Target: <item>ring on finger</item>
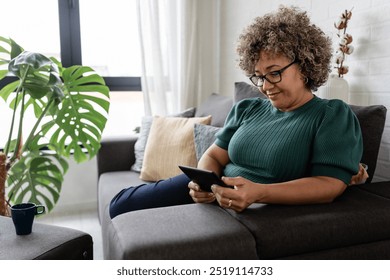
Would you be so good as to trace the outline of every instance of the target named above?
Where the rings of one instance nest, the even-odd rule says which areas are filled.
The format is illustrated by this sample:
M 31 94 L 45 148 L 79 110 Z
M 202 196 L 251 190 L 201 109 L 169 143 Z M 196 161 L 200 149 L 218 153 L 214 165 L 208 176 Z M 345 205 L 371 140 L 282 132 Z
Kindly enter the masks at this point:
M 228 203 L 228 208 L 230 208 L 232 204 L 232 200 L 230 199 Z

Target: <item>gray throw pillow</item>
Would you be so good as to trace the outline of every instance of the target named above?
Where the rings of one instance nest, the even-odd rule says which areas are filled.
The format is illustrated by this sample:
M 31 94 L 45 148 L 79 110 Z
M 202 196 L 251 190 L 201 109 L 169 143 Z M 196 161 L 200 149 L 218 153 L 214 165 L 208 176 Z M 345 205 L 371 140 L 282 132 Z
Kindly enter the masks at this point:
M 204 153 L 214 142 L 216 138 L 216 133 L 222 128 L 218 127 L 215 127 L 210 125 L 198 124 L 194 124 L 194 139 L 196 156 L 198 161 Z
M 234 99 L 234 103 L 238 103 L 237 102 L 247 98 L 253 98 L 258 97 L 263 98 L 267 98 L 265 95 L 260 92 L 258 88 L 245 82 L 235 82 Z
M 205 102 L 199 105 L 196 111 L 195 117 L 202 117 L 212 115 L 211 126 L 223 127 L 225 120 L 233 105 L 233 101 L 231 97 L 226 96 L 214 93 L 212 93 Z
M 131 167 L 131 171 L 141 172 L 144 157 L 145 149 L 149 134 L 153 119 L 153 117 L 151 116 L 143 116 L 139 136 L 135 144 L 134 149 L 135 158 L 135 162 Z M 174 117 L 182 117 L 189 118 L 194 117 L 196 109 L 196 108 L 192 107 L 192 108 L 187 109 L 184 111 L 177 114 L 171 115 L 169 116 Z
M 145 149 L 146 144 L 150 130 L 152 123 L 153 117 L 151 116 L 144 116 L 142 119 L 140 131 L 139 136 L 135 144 L 134 149 L 135 159 L 135 163 L 131 166 L 131 170 L 133 171 L 140 172 L 142 168 L 143 161 Z

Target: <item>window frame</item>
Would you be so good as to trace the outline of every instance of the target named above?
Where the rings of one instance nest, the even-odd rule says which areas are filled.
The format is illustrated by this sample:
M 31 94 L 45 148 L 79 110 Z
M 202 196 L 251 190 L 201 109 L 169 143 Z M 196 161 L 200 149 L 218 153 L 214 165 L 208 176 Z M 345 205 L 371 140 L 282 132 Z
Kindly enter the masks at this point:
M 61 61 L 64 67 L 68 67 L 72 65 L 82 65 L 81 38 L 80 19 L 79 0 L 58 0 L 60 34 L 60 41 Z M 121 76 L 102 76 L 111 91 L 141 91 L 141 77 Z

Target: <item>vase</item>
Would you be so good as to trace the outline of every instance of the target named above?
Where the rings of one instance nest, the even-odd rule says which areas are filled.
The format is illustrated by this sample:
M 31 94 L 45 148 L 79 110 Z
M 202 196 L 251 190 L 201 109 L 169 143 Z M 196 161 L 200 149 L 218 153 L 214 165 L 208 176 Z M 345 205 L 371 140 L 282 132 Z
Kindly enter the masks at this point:
M 318 89 L 318 94 L 317 92 L 318 97 L 325 99 L 339 99 L 347 103 L 349 102 L 349 85 L 347 81 L 343 78 L 335 75 L 331 75 L 326 83 Z

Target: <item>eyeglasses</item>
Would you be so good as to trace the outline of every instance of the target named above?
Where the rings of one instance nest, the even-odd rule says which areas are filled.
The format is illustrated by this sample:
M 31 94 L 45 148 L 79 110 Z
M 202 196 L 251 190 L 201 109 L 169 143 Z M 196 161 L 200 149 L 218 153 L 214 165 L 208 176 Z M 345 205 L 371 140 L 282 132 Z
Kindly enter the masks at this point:
M 284 67 L 279 70 L 268 72 L 268 73 L 264 75 L 258 76 L 255 74 L 254 74 L 251 76 L 249 78 L 253 84 L 257 87 L 262 87 L 264 83 L 264 80 L 267 80 L 269 83 L 274 84 L 281 82 L 282 78 L 281 74 L 289 67 L 295 63 L 297 62 L 295 61 L 291 62 L 291 63 Z

